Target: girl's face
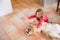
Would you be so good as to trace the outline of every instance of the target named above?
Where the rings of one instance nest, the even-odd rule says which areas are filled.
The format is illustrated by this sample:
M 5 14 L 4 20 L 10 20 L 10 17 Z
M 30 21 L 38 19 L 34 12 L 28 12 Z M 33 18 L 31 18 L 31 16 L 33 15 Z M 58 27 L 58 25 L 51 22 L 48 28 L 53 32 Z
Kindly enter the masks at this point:
M 43 15 L 42 14 L 41 12 L 37 12 L 36 17 L 39 18 Z

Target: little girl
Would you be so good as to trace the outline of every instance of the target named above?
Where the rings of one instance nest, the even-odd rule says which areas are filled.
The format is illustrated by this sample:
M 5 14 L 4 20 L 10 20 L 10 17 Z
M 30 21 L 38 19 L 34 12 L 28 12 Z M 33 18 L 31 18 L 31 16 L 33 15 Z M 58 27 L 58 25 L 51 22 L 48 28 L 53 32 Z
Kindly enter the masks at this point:
M 27 18 L 30 18 L 28 19 L 36 18 L 38 21 L 39 22 L 36 28 L 40 28 L 41 27 L 43 22 L 48 22 L 48 16 L 47 15 L 43 15 L 43 10 L 41 9 L 37 9 L 36 13 L 34 14 L 36 15 L 33 15 Z

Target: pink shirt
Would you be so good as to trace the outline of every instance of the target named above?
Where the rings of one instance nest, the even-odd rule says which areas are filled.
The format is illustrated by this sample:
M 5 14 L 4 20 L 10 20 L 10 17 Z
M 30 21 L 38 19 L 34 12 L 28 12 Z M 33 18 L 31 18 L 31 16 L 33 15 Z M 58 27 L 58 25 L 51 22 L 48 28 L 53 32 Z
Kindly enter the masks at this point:
M 48 16 L 44 15 L 44 18 L 39 20 L 39 22 L 37 26 L 37 28 L 40 28 L 41 27 L 43 22 L 48 22 Z M 33 15 L 27 18 L 31 19 L 36 17 L 37 16 Z

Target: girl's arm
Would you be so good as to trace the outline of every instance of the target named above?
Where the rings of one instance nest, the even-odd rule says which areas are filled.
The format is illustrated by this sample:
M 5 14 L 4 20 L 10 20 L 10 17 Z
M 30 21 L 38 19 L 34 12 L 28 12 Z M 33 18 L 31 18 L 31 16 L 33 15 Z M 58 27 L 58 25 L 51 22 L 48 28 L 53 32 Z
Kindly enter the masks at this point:
M 38 24 L 37 27 L 38 28 L 39 28 L 43 25 L 42 24 L 44 21 L 45 20 L 41 19 Z
M 45 15 L 46 16 L 42 19 L 46 22 L 48 22 L 48 16 Z
M 35 17 L 35 15 L 31 15 L 33 16 L 27 17 L 30 19 Z

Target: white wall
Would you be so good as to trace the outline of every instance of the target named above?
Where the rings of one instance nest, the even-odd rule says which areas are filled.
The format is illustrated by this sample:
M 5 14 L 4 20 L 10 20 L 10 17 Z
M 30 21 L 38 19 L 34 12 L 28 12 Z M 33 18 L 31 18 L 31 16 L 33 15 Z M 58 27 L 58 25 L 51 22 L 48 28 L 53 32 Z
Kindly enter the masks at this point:
M 0 0 L 0 17 L 8 14 L 12 12 L 12 9 L 11 0 Z
M 57 2 L 57 0 L 44 0 L 44 7 L 47 7 L 52 4 Z

